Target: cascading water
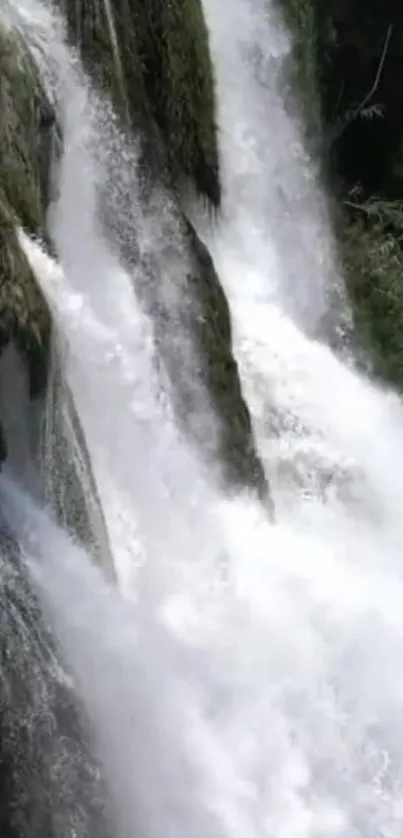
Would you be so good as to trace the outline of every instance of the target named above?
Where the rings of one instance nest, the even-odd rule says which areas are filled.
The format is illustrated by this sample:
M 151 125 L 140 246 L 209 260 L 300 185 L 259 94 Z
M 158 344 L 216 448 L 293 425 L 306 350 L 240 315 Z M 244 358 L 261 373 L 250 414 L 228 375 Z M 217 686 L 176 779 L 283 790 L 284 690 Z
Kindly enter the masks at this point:
M 23 243 L 70 345 L 65 369 L 90 449 L 124 598 L 137 599 L 136 610 L 103 581 L 86 557 L 6 476 L 0 484 L 2 513 L 18 538 L 88 712 L 94 741 L 110 788 L 117 835 L 266 836 L 270 838 L 400 838 L 403 822 L 403 681 L 399 665 L 403 644 L 401 555 L 403 546 L 401 512 L 403 489 L 399 458 L 403 410 L 398 396 L 375 388 L 315 337 L 320 330 L 338 273 L 325 255 L 331 248 L 330 234 L 297 131 L 281 104 L 277 66 L 288 49 L 287 39 L 261 5 L 243 0 L 205 0 L 218 76 L 225 195 L 224 221 L 207 234 L 233 313 L 236 350 L 260 448 L 270 476 L 276 507 L 275 525 L 250 499 L 226 499 L 208 480 L 195 452 L 184 442 L 160 390 L 164 380 L 155 362 L 152 322 L 141 305 L 141 277 L 131 277 L 119 265 L 97 221 L 92 184 L 103 177 L 102 157 L 111 139 L 107 129 L 96 136 L 103 153 L 95 157 L 82 140 L 88 128 L 85 89 L 69 71 L 69 57 L 48 31 L 49 49 L 59 66 L 67 135 L 53 226 L 61 267 L 55 266 L 25 237 Z M 146 250 L 154 230 L 138 206 L 138 227 Z M 14 1 L 39 20 L 41 9 L 35 0 Z M 201 416 L 212 427 L 208 406 Z M 79 171 L 81 192 L 73 198 Z
M 291 60 L 291 42 L 274 3 L 263 0 L 223 0 L 219 7 L 211 0 L 204 0 L 220 92 L 219 101 L 221 156 L 226 201 L 223 209 L 229 221 L 220 231 L 214 255 L 222 268 L 221 252 L 228 265 L 230 257 L 243 269 L 245 290 L 260 299 L 262 283 L 265 290 L 264 299 L 272 301 L 310 335 L 336 339 L 341 324 L 348 324 L 348 316 L 344 309 L 342 284 L 338 274 L 334 247 L 329 231 L 329 211 L 318 185 L 318 169 L 306 153 L 298 125 L 287 112 L 283 97 Z M 337 306 L 337 318 L 331 318 L 330 305 Z

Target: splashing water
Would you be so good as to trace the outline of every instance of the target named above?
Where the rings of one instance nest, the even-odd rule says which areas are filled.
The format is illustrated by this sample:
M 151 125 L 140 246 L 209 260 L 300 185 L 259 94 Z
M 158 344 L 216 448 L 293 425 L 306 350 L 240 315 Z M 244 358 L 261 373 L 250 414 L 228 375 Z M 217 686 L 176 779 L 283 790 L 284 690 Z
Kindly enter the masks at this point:
M 403 405 L 395 394 L 377 389 L 317 339 L 328 319 L 333 290 L 339 288 L 325 206 L 295 125 L 287 115 L 281 97 L 281 66 L 290 44 L 272 10 L 246 0 L 204 0 L 217 68 L 225 197 L 224 220 L 214 232 L 197 219 L 207 236 L 233 312 L 236 351 L 260 449 L 270 475 L 277 516 L 273 526 L 250 500 L 226 500 L 208 481 L 195 453 L 184 444 L 161 394 L 161 375 L 156 367 L 152 323 L 132 291 L 132 279 L 118 264 L 97 222 L 91 183 L 103 174 L 82 139 L 89 126 L 81 103 L 86 90 L 64 70 L 64 100 L 69 131 L 53 225 L 62 267 L 55 266 L 24 236 L 23 243 L 70 345 L 66 372 L 86 435 L 109 528 L 123 596 L 137 600 L 136 610 L 105 584 L 81 553 L 3 477 L 1 487 L 3 511 L 19 538 L 89 712 L 113 796 L 119 835 L 263 836 L 277 838 L 400 838 L 403 824 L 403 680 L 399 664 L 403 648 L 402 596 L 403 492 L 399 453 L 403 445 Z M 148 247 L 152 236 L 138 207 L 140 246 Z M 82 189 L 73 200 L 79 171 Z M 109 139 L 99 132 L 99 146 Z M 207 405 L 202 420 L 210 422 Z
M 219 7 L 211 0 L 204 0 L 206 16 L 209 23 L 219 91 L 219 111 L 222 169 L 226 199 L 224 209 L 228 222 L 220 232 L 214 254 L 220 271 L 227 264 L 226 274 L 243 273 L 245 293 L 254 294 L 256 299 L 269 299 L 281 308 L 305 331 L 315 336 L 331 328 L 337 332 L 337 326 L 329 316 L 329 304 L 337 305 L 339 316 L 343 294 L 337 270 L 333 243 L 329 231 L 328 208 L 318 185 L 317 168 L 307 156 L 298 127 L 287 112 L 283 97 L 291 55 L 291 42 L 273 3 L 266 0 L 223 0 Z
M 79 688 L 88 702 L 101 756 L 105 760 L 107 774 L 114 797 L 119 835 L 147 835 L 150 831 L 170 835 L 249 835 L 248 822 L 238 815 L 233 786 L 245 794 L 242 784 L 233 774 L 233 767 L 218 739 L 212 736 L 207 714 L 203 714 L 204 695 L 199 695 L 201 685 L 192 682 L 198 659 L 193 662 L 194 673 L 185 670 L 186 656 L 178 644 L 154 625 L 152 615 L 134 611 L 112 588 L 108 588 L 100 572 L 90 564 L 85 554 L 71 545 L 65 535 L 50 523 L 48 517 L 36 509 L 5 477 L 1 484 L 2 507 L 13 528 L 19 533 L 20 545 L 50 607 L 50 613 Z

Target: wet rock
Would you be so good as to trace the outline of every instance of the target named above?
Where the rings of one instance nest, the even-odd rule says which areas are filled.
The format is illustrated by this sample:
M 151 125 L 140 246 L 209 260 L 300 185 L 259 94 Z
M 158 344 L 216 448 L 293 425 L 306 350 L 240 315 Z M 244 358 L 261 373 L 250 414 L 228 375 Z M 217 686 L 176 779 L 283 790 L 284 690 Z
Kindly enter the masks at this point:
M 188 220 L 184 219 L 184 228 L 189 248 L 193 270 L 189 275 L 189 282 L 198 305 L 198 316 L 192 325 L 201 360 L 201 377 L 211 398 L 218 422 L 218 460 L 223 466 L 224 477 L 228 487 L 241 489 L 250 488 L 256 491 L 261 499 L 268 499 L 268 485 L 262 464 L 257 452 L 250 414 L 242 392 L 237 363 L 233 354 L 230 310 L 210 253 Z
M 91 78 L 97 82 L 99 88 L 110 95 L 125 123 L 140 133 L 142 149 L 140 166 L 159 175 L 164 167 L 174 189 L 178 188 L 183 179 L 189 180 L 197 193 L 205 197 L 215 207 L 219 207 L 221 194 L 216 122 L 214 76 L 209 47 L 209 38 L 200 0 L 147 0 L 113 0 L 109 3 L 57 0 L 65 10 L 71 42 L 79 46 L 82 58 Z
M 86 723 L 71 681 L 64 669 L 24 567 L 17 542 L 0 521 L 0 788 L 0 834 L 4 838 L 63 838 L 67 835 L 78 835 L 82 838 L 105 838 L 109 835 L 105 788 L 100 768 L 91 754 Z
M 10 340 L 14 340 L 28 368 L 30 392 L 32 399 L 46 388 L 51 331 L 51 318 L 48 306 L 20 244 L 16 229 L 19 219 L 11 209 L 6 197 L 2 192 L 0 183 L 0 346 L 4 348 Z
M 35 62 L 17 34 L 0 27 L 0 357 L 11 344 L 16 348 L 27 375 L 28 400 L 13 401 L 16 368 L 12 367 L 2 375 L 2 421 L 7 416 L 8 429 L 1 427 L 0 462 L 8 456 L 8 436 L 10 427 L 37 426 L 36 438 L 26 450 L 27 465 L 37 462 L 42 482 L 42 495 L 59 522 L 111 572 L 113 566 L 100 502 L 96 492 L 88 452 L 71 396 L 62 384 L 60 363 L 55 371 L 52 349 L 56 339 L 49 307 L 21 245 L 17 231 L 18 226 L 43 240 L 47 238 L 45 219 L 50 196 L 50 168 L 55 140 L 60 138 L 54 110 L 45 94 Z M 10 417 L 10 409 L 23 414 Z M 46 452 L 46 469 L 44 465 L 44 448 Z M 22 444 L 17 439 L 14 449 Z
M 52 348 L 51 366 L 46 397 L 37 404 L 35 447 L 33 454 L 39 470 L 42 496 L 46 505 L 52 512 L 59 524 L 77 542 L 85 548 L 111 581 L 117 581 L 107 527 L 93 472 L 87 444 L 73 398 L 63 374 L 63 354 L 59 346 L 54 344 Z
M 16 343 L 28 369 L 30 390 L 32 398 L 46 387 L 48 357 L 51 329 L 50 312 L 19 242 L 16 227 L 17 223 L 33 234 L 38 235 L 43 230 L 44 209 L 40 185 L 44 180 L 48 162 L 44 159 L 42 141 L 44 135 L 43 114 L 49 108 L 34 61 L 18 36 L 0 25 L 0 351 L 12 340 Z M 6 451 L 3 444 L 2 455 Z
M 0 186 L 3 199 L 12 210 L 14 215 L 27 232 L 38 235 L 44 232 L 45 210 L 42 192 L 50 162 L 46 154 L 47 134 L 53 130 L 53 110 L 42 85 L 39 71 L 29 51 L 17 33 L 0 25 Z

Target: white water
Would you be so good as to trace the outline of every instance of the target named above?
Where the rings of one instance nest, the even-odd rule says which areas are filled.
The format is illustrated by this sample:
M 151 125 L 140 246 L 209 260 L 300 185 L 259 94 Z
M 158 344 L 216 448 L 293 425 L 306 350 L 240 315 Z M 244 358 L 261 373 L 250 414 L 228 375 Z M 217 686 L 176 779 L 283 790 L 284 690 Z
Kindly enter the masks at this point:
M 83 194 L 95 172 L 80 165 L 81 190 L 72 206 L 75 156 L 66 154 L 57 226 L 64 273 L 55 270 L 31 244 L 26 246 L 72 346 L 66 369 L 90 444 L 125 596 L 138 599 L 137 612 L 111 592 L 79 553 L 27 503 L 23 541 L 91 715 L 99 747 L 107 766 L 122 836 L 172 834 L 282 838 L 400 838 L 402 832 L 403 684 L 400 663 L 403 647 L 402 601 L 403 491 L 400 463 L 403 441 L 402 403 L 394 394 L 379 391 L 338 360 L 329 348 L 304 336 L 303 328 L 313 334 L 326 309 L 327 285 L 336 274 L 325 252 L 331 248 L 327 218 L 300 148 L 297 129 L 283 111 L 277 90 L 255 82 L 248 58 L 257 45 L 270 69 L 289 48 L 284 36 L 247 0 L 223 0 L 218 14 L 214 0 L 205 0 L 217 64 L 226 197 L 225 220 L 210 243 L 233 311 L 237 355 L 262 454 L 272 481 L 278 521 L 270 526 L 261 511 L 243 499 L 228 502 L 207 486 L 195 455 L 185 447 L 159 400 L 150 325 L 130 293 L 129 278 L 109 258 Z M 21 529 L 21 504 L 5 486 L 9 518 Z M 75 212 L 80 202 L 86 213 L 78 226 Z M 299 144 L 295 158 L 288 152 Z
M 319 188 L 317 168 L 307 155 L 298 126 L 285 110 L 284 93 L 291 56 L 291 41 L 272 2 L 265 0 L 224 0 L 219 6 L 212 0 L 203 0 L 210 31 L 219 89 L 220 135 L 225 196 L 224 211 L 229 222 L 217 243 L 215 255 L 221 270 L 223 258 L 229 266 L 229 255 L 244 275 L 244 287 L 258 302 L 262 297 L 262 279 L 265 300 L 271 299 L 310 334 L 321 334 L 329 324 L 329 303 L 343 296 L 331 237 L 326 202 Z

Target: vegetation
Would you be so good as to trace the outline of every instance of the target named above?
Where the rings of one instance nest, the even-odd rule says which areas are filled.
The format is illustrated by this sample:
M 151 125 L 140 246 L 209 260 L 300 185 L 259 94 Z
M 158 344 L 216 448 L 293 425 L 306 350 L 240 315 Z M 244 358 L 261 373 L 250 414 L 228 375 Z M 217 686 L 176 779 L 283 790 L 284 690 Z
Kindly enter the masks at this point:
M 336 232 L 348 291 L 352 302 L 358 339 L 373 359 L 374 373 L 403 388 L 403 86 L 401 82 L 403 67 L 403 10 L 372 0 L 367 3 L 364 17 L 358 0 L 346 4 L 338 0 L 283 0 L 283 9 L 293 30 L 300 88 L 320 118 L 321 152 L 331 191 L 338 199 Z
M 2 194 L 20 222 L 30 233 L 38 234 L 44 227 L 44 207 L 42 193 L 47 174 L 49 160 L 43 158 L 46 145 L 46 134 L 53 121 L 52 110 L 41 85 L 39 74 L 36 66 L 27 49 L 17 35 L 0 28 L 0 169 Z

